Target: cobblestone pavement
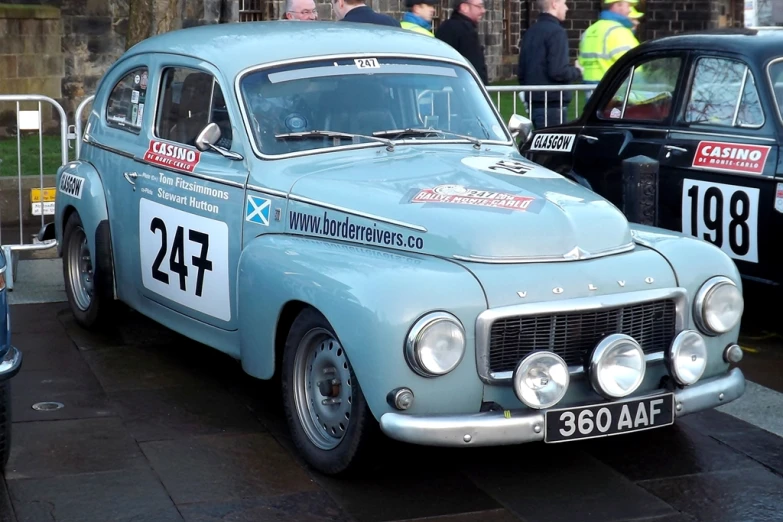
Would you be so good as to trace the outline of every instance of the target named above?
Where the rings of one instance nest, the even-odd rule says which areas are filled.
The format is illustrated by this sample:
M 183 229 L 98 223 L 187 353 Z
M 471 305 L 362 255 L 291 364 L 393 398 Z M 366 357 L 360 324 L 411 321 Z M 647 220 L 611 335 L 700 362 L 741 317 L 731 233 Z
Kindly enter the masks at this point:
M 373 469 L 357 479 L 337 480 L 309 471 L 295 454 L 288 438 L 277 383 L 253 380 L 230 358 L 165 329 L 128 310 L 107 333 L 92 334 L 76 326 L 65 302 L 15 305 L 11 309 L 13 342 L 24 352 L 23 369 L 13 381 L 13 450 L 0 487 L 0 522 L 18 522 L 319 521 L 538 522 L 689 521 L 779 521 L 783 515 L 783 437 L 745 421 L 757 416 L 780 417 L 780 395 L 767 386 L 781 387 L 782 348 L 774 335 L 760 334 L 742 342 L 757 352 L 747 352 L 748 372 L 758 377 L 755 390 L 769 398 L 768 409 L 759 413 L 745 395 L 730 414 L 712 410 L 681 419 L 672 427 L 621 437 L 559 445 L 532 444 L 506 448 L 438 449 L 413 446 L 380 439 Z M 32 404 L 52 400 L 66 405 L 57 411 L 35 411 Z

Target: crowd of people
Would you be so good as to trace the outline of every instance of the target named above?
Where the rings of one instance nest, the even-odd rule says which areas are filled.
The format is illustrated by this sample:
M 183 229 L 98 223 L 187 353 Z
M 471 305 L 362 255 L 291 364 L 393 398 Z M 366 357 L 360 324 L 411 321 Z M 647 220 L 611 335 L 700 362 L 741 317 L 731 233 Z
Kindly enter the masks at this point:
M 434 33 L 432 23 L 435 12 L 435 6 L 438 0 L 406 0 L 406 11 L 400 21 L 388 15 L 376 12 L 362 0 L 330 0 L 335 19 L 348 22 L 369 23 L 399 27 L 418 33 L 437 38 L 449 44 L 471 63 L 484 83 L 488 84 L 488 76 L 483 47 L 480 42 L 478 25 L 486 11 L 483 0 L 454 0 L 452 13 L 449 19 L 440 24 Z M 292 20 L 311 21 L 318 20 L 316 5 L 314 0 L 286 0 L 284 18 Z
M 603 0 L 603 9 L 597 21 L 588 27 L 581 37 L 577 60 L 571 65 L 569 58 L 569 45 L 567 32 L 562 25 L 568 10 L 565 0 L 535 0 L 540 13 L 536 22 L 526 31 L 521 40 L 518 68 L 519 85 L 562 85 L 574 83 L 598 84 L 610 67 L 626 52 L 639 45 L 635 32 L 643 13 L 635 10 L 638 0 Z M 571 101 L 571 91 L 536 91 L 529 96 L 532 108 L 530 114 L 535 129 L 567 121 L 568 106 Z
M 575 83 L 598 84 L 610 67 L 625 53 L 639 44 L 635 34 L 643 14 L 635 9 L 639 0 L 603 0 L 603 8 L 597 20 L 583 34 L 580 41 L 577 60 L 572 64 L 569 58 L 569 44 L 567 32 L 563 26 L 568 8 L 565 0 L 536 0 L 539 13 L 537 20 L 524 34 L 521 40 L 518 67 L 519 85 L 563 85 Z M 335 19 L 352 22 L 369 23 L 399 27 L 442 40 L 452 46 L 472 64 L 484 83 L 489 83 L 483 47 L 479 39 L 478 25 L 486 11 L 483 0 L 454 0 L 452 15 L 433 32 L 432 24 L 437 0 L 406 0 L 406 10 L 400 22 L 389 15 L 375 12 L 362 0 L 330 0 Z M 567 121 L 567 107 L 571 101 L 572 91 L 535 91 L 529 97 L 532 108 L 529 113 L 535 129 Z M 315 0 L 286 0 L 284 17 L 293 20 L 318 20 Z

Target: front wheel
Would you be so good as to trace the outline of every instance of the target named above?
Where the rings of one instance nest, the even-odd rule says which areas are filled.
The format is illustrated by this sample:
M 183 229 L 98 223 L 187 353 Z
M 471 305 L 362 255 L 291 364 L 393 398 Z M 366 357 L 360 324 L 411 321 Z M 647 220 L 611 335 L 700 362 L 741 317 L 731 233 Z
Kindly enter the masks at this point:
M 93 264 L 89 248 L 88 238 L 78 213 L 74 212 L 69 217 L 65 225 L 63 235 L 63 272 L 66 292 L 70 306 L 76 320 L 81 326 L 91 329 L 96 328 L 107 318 L 113 298 L 112 277 L 110 269 L 102 268 L 110 257 L 109 246 L 105 240 L 95 244 L 96 258 L 100 258 L 99 262 Z
M 346 474 L 358 468 L 361 463 L 361 457 L 372 438 L 372 434 L 377 427 L 343 348 L 335 333 L 322 314 L 312 309 L 304 309 L 295 320 L 289 332 L 284 351 L 282 367 L 282 387 L 285 413 L 294 444 L 310 466 L 321 472 L 330 475 Z

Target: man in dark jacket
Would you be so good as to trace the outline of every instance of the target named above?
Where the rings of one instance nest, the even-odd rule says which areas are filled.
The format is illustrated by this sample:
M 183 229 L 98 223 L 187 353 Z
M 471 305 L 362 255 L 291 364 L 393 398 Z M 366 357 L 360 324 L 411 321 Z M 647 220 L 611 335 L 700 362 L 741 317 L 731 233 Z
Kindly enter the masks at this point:
M 565 20 L 567 8 L 565 0 L 536 0 L 540 13 L 537 20 L 526 32 L 520 44 L 520 52 L 518 68 L 519 85 L 560 85 L 569 84 L 581 78 L 581 68 L 576 61 L 574 66 L 569 63 L 569 54 L 567 33 L 560 23 Z M 560 91 L 539 92 L 530 92 L 530 97 L 526 97 L 526 102 L 532 98 L 531 109 L 531 119 L 536 129 L 567 122 L 567 109 L 572 97 L 572 91 L 562 91 L 562 109 Z M 547 99 L 546 109 L 544 102 Z
M 332 0 L 332 5 L 337 20 L 349 22 L 368 23 L 400 27 L 399 21 L 385 14 L 375 12 L 370 7 L 366 5 L 364 0 Z
M 484 53 L 484 49 L 479 40 L 478 25 L 486 11 L 483 0 L 455 0 L 451 17 L 440 25 L 435 34 L 437 38 L 449 44 L 469 61 L 473 65 L 484 84 L 488 84 L 488 77 Z

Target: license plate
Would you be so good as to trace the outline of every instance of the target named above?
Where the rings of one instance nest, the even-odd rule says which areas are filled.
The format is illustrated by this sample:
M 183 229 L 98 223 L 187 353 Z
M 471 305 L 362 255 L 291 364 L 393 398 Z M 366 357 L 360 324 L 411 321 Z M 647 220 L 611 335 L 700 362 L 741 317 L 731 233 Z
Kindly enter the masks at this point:
M 670 393 L 651 397 L 580 407 L 546 411 L 546 427 L 545 442 L 553 443 L 610 436 L 647 430 L 674 424 L 674 395 Z

